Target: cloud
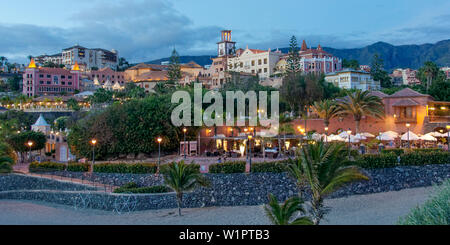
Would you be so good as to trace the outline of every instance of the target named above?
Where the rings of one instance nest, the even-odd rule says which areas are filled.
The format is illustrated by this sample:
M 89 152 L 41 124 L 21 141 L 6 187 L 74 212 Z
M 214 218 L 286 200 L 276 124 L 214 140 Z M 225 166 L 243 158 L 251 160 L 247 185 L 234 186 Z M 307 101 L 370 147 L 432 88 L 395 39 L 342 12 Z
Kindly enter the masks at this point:
M 174 9 L 170 3 L 161 0 L 141 1 L 128 1 L 122 0 L 114 2 L 113 1 L 94 1 L 93 6 L 88 9 L 83 9 L 71 15 L 68 20 L 74 23 L 74 27 L 66 28 L 45 27 L 33 25 L 12 25 L 0 24 L 0 53 L 13 59 L 25 59 L 28 54 L 35 55 L 60 52 L 64 48 L 78 43 L 83 46 L 94 48 L 117 49 L 120 55 L 133 62 L 144 61 L 169 56 L 172 48 L 176 47 L 179 53 L 183 55 L 214 50 L 215 41 L 221 28 L 217 26 L 194 27 L 190 19 Z

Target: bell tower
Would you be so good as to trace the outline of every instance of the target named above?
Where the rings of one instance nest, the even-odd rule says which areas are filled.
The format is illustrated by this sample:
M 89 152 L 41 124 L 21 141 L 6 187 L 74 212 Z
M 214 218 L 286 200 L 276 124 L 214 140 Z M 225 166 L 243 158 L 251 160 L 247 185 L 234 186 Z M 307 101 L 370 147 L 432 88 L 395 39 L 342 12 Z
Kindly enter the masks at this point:
M 218 57 L 233 55 L 235 54 L 235 45 L 236 43 L 232 41 L 231 36 L 231 30 L 222 30 L 221 33 L 221 41 L 217 43 L 218 45 Z

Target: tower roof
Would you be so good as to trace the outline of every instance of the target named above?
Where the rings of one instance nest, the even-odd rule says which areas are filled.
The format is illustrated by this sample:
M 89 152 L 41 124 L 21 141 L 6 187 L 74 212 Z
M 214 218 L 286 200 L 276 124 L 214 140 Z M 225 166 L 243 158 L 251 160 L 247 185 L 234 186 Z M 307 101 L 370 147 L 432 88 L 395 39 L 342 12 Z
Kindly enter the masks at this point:
M 322 50 L 322 48 L 320 44 L 318 44 L 317 50 Z
M 80 71 L 79 65 L 78 64 L 76 60 L 75 63 L 72 69 L 72 71 Z
M 42 114 L 40 114 L 39 118 L 37 120 L 32 126 L 50 126 L 46 121 L 44 118 Z
M 28 68 L 37 68 L 35 62 L 33 58 L 32 57 L 28 66 Z
M 301 51 L 306 51 L 307 50 L 307 46 L 305 40 L 303 40 L 301 48 Z

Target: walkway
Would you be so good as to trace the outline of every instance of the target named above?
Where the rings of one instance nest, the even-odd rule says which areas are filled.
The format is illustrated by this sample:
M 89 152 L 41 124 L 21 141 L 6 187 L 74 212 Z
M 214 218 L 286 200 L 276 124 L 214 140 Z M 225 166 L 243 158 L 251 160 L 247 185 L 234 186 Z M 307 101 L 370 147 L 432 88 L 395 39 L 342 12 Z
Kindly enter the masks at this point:
M 259 225 L 270 224 L 261 206 L 218 207 L 183 209 L 183 217 L 178 217 L 175 209 L 142 211 L 117 215 L 111 212 L 96 210 L 75 210 L 71 207 L 59 205 L 37 202 L 9 200 L 0 200 L 0 224 L 67 224 L 119 225 L 128 224 L 179 225 L 187 224 L 194 225 L 200 224 L 207 225 Z M 359 224 L 363 225 L 376 224 L 395 224 L 399 217 L 406 215 L 411 209 L 425 202 L 433 191 L 433 187 L 407 189 L 395 192 L 391 192 L 352 196 L 347 198 L 329 199 L 325 203 L 332 208 L 324 224 Z

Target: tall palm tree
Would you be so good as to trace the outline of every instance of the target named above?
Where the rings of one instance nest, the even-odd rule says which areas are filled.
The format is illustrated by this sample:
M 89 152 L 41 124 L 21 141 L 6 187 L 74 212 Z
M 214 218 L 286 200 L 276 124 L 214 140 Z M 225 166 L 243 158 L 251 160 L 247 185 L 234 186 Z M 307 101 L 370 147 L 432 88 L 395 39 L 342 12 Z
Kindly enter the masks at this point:
M 432 84 L 432 81 L 433 79 L 436 75 L 438 71 L 438 67 L 433 62 L 427 61 L 426 63 L 425 61 L 423 68 L 422 67 L 423 72 L 426 77 L 427 80 L 426 85 L 426 90 L 428 93 L 429 88 Z
M 324 120 L 324 126 L 328 128 L 331 119 L 337 116 L 338 116 L 338 109 L 339 109 L 335 102 L 327 99 L 326 100 L 318 101 L 314 102 L 313 106 L 312 107 L 314 111 L 320 118 Z
M 294 178 L 302 178 L 301 180 L 297 179 L 297 182 L 305 181 L 310 187 L 312 196 L 311 202 L 311 206 L 309 210 L 313 223 L 317 225 L 327 212 L 323 204 L 323 199 L 326 195 L 330 194 L 349 182 L 361 180 L 368 180 L 368 177 L 362 173 L 358 167 L 348 165 L 345 156 L 342 152 L 345 151 L 345 144 L 340 143 L 328 144 L 321 142 L 308 145 L 302 148 L 296 162 L 290 163 L 289 172 Z M 298 170 L 294 173 L 292 170 Z
M 182 200 L 184 192 L 192 190 L 199 186 L 208 186 L 209 182 L 200 172 L 188 167 L 189 166 L 182 161 L 180 162 L 175 162 L 168 164 L 166 168 L 161 168 L 164 178 L 165 184 L 170 188 L 176 192 L 177 203 L 179 216 L 181 216 L 181 212 Z
M 274 225 L 312 225 L 313 223 L 310 218 L 304 215 L 305 211 L 302 206 L 303 200 L 298 197 L 292 197 L 288 199 L 281 205 L 279 204 L 277 199 L 273 194 L 269 194 L 269 202 L 266 206 L 265 204 L 264 207 L 266 214 Z M 294 215 L 297 215 L 302 214 L 302 216 L 294 219 Z
M 355 122 L 355 129 L 356 133 L 359 133 L 360 122 L 363 116 L 369 116 L 377 118 L 382 118 L 384 115 L 384 105 L 380 97 L 372 95 L 371 96 L 369 91 L 364 91 L 358 90 L 355 92 L 346 91 L 347 96 L 340 100 L 338 104 L 338 115 L 342 115 L 351 114 Z

